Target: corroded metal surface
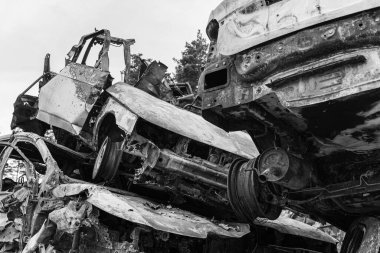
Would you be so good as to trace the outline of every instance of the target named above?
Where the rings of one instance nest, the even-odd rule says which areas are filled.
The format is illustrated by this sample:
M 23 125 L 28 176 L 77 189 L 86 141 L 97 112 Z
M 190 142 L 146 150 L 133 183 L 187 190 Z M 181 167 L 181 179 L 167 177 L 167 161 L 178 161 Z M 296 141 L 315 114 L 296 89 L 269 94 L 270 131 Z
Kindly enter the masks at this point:
M 69 63 L 65 68 L 43 87 L 41 88 L 39 96 L 39 109 L 37 118 L 42 121 L 65 130 L 73 134 L 79 134 L 87 118 L 88 114 L 95 102 L 108 77 L 109 72 L 104 72 L 98 69 L 84 65 L 73 63 Z
M 258 154 L 253 142 L 245 141 L 246 145 L 242 145 L 225 131 L 208 122 L 201 117 L 195 114 L 177 107 L 154 97 L 142 91 L 124 83 L 117 83 L 106 90 L 120 103 L 125 106 L 125 108 L 147 121 L 181 135 L 206 144 L 229 152 L 243 157 L 250 158 L 255 154 Z M 248 140 L 250 139 L 248 134 L 241 133 L 240 136 L 245 135 Z M 128 125 L 124 128 L 130 128 Z
M 318 26 L 298 32 L 264 45 L 251 48 L 243 52 L 238 52 L 235 62 L 237 72 L 247 81 L 256 81 L 264 78 L 271 74 L 286 70 L 301 61 L 307 61 L 311 58 L 318 58 L 322 55 L 337 51 L 338 46 L 340 51 L 345 50 L 351 50 L 366 44 L 373 46 L 380 44 L 380 40 L 378 37 L 380 33 L 380 10 L 377 8 L 364 14 L 360 13 L 353 16 L 329 23 L 322 24 Z M 344 54 L 339 56 L 340 59 L 332 58 L 328 65 L 328 69 L 338 65 L 346 65 L 352 63 L 364 63 L 366 58 L 357 53 L 356 55 L 346 56 Z M 306 75 L 321 70 L 321 66 L 315 65 L 313 69 L 308 68 L 300 69 L 296 72 L 285 74 L 294 76 L 302 74 Z M 274 81 L 269 86 L 279 86 L 285 75 L 279 79 L 275 77 L 271 78 Z
M 378 253 L 380 249 L 380 221 L 378 217 L 372 217 L 362 217 L 355 220 L 352 224 L 347 232 L 342 245 L 341 252 L 344 253 L 348 253 L 352 252 L 359 253 Z
M 203 245 L 209 240 L 199 240 L 204 237 L 214 241 L 215 236 L 221 240 L 245 240 L 243 236 L 249 233 L 249 224 L 218 222 L 216 220 L 204 218 L 193 213 L 169 206 L 158 204 L 129 192 L 109 187 L 98 186 L 64 176 L 62 172 L 58 167 L 43 139 L 35 134 L 25 133 L 18 133 L 10 140 L 13 145 L 26 142 L 36 146 L 46 165 L 46 172 L 44 176 L 38 194 L 27 187 L 13 193 L 7 193 L 0 196 L 2 203 L 0 214 L 0 240 L 4 239 L 5 244 L 10 251 L 17 248 L 26 253 L 34 252 L 38 247 L 41 252 L 54 252 L 59 249 L 65 252 L 79 250 L 79 252 L 132 252 L 150 245 L 156 249 L 151 243 L 144 240 L 154 235 L 154 239 L 165 243 L 169 240 L 174 241 L 182 240 L 186 243 L 195 240 Z M 1 215 L 6 207 L 11 215 L 21 205 L 24 211 L 25 221 L 18 218 L 13 221 L 9 220 L 7 215 Z M 279 224 L 275 229 L 282 233 L 293 235 L 292 228 L 286 229 L 287 225 Z M 264 222 L 259 225 L 262 232 L 266 233 L 268 228 L 272 229 L 274 225 L 269 225 Z M 331 241 L 322 238 L 326 247 L 332 246 Z M 30 208 L 29 200 L 37 204 L 36 209 Z M 127 233 L 122 235 L 117 231 L 122 228 Z M 30 190 L 32 194 L 26 198 L 24 193 Z M 13 242 L 22 238 L 17 247 Z M 320 240 L 311 233 L 309 238 Z M 113 225 L 112 220 L 121 226 Z M 309 231 L 300 227 L 299 230 Z M 4 138 L 0 139 L 6 141 L 8 137 Z M 104 211 L 100 217 L 100 210 Z M 308 237 L 303 235 L 303 240 Z
M 366 228 L 363 240 L 359 249 L 356 253 L 378 253 L 380 249 L 380 220 L 377 218 L 368 218 L 368 219 L 364 221 L 366 225 Z
M 87 208 L 87 206 L 85 205 L 78 206 L 74 201 L 70 201 L 65 207 L 55 210 L 54 210 L 50 213 L 49 214 L 49 219 L 54 222 L 57 226 L 57 229 L 64 232 L 71 233 L 72 233 L 79 229 L 80 226 L 86 214 Z
M 136 123 L 138 119 L 138 116 L 123 106 L 122 104 L 111 98 L 107 100 L 107 101 L 103 107 L 98 117 L 97 116 L 97 120 L 93 129 L 93 134 L 95 138 L 99 137 L 95 134 L 98 132 L 100 126 L 103 122 L 104 116 L 108 114 L 112 114 L 115 117 L 116 123 L 124 132 L 128 134 L 132 134 L 133 131 Z M 96 141 L 97 143 L 97 138 Z
M 55 227 L 54 227 L 53 223 L 47 224 L 47 222 L 45 221 L 38 232 L 29 239 L 22 252 L 23 253 L 34 253 L 36 250 L 43 242 L 47 238 L 53 235 L 55 231 Z M 45 253 L 53 253 L 54 251 L 52 250 L 50 251 L 45 251 Z
M 111 192 L 99 186 L 80 184 L 62 184 L 53 190 L 53 194 L 57 197 L 61 197 L 78 194 L 84 190 L 88 190 L 88 202 L 104 211 L 108 212 L 118 217 L 129 221 L 148 226 L 161 231 L 192 237 L 205 238 L 210 234 L 214 234 L 222 236 L 235 237 L 240 237 L 250 232 L 247 224 L 226 224 L 229 229 L 225 229 L 224 227 L 214 223 L 207 219 L 176 208 L 169 208 L 161 207 L 153 209 L 149 206 L 157 206 L 156 203 L 137 197 L 129 196 L 125 196 Z
M 167 66 L 160 62 L 153 61 L 147 68 L 144 72 L 141 77 L 136 84 L 135 87 L 140 89 L 155 97 L 161 97 L 160 90 L 160 85 L 164 77 L 167 70 Z
M 225 0 L 211 13 L 210 20 L 215 19 L 220 22 L 219 34 L 217 45 L 217 49 L 220 54 L 227 55 L 232 55 L 272 39 L 324 22 L 380 6 L 379 0 L 347 0 L 333 1 L 327 0 L 279 1 L 267 6 L 264 0 Z
M 363 152 L 376 149 L 380 143 L 380 133 L 378 129 L 378 121 L 374 116 L 378 110 L 376 95 L 379 91 L 380 83 L 379 51 L 380 39 L 380 9 L 377 8 L 366 12 L 347 17 L 299 32 L 250 49 L 237 54 L 235 60 L 231 57 L 223 58 L 221 62 L 209 64 L 201 78 L 201 83 L 205 83 L 206 77 L 209 73 L 213 73 L 222 66 L 228 69 L 229 76 L 227 84 L 207 89 L 206 85 L 200 87 L 200 91 L 203 95 L 203 111 L 210 111 L 223 117 L 231 117 L 231 121 L 244 117 L 248 114 L 260 121 L 277 126 L 277 131 L 286 131 L 281 124 L 287 124 L 296 130 L 301 132 L 310 131 L 317 137 L 316 144 L 319 156 L 324 156 L 339 151 Z M 256 103 L 265 109 L 270 115 L 257 114 L 248 106 L 244 105 Z M 234 123 L 227 119 L 224 125 L 222 120 L 218 125 L 226 128 Z M 223 115 L 222 109 L 228 109 L 229 113 Z M 271 115 L 279 120 L 270 120 Z
M 380 122 L 379 118 L 380 74 L 379 59 L 380 45 L 380 2 L 355 0 L 343 1 L 241 1 L 224 1 L 213 14 L 219 22 L 219 36 L 211 43 L 207 66 L 201 77 L 199 91 L 202 97 L 202 115 L 210 121 L 226 130 L 247 130 L 260 151 L 281 148 L 298 157 L 310 167 L 301 189 L 296 189 L 277 181 L 272 181 L 281 188 L 275 195 L 277 200 L 268 202 L 317 216 L 345 230 L 356 216 L 378 214 L 379 204 L 373 200 L 379 183 Z M 211 35 L 218 28 L 215 23 L 208 28 Z M 305 170 L 293 166 L 300 173 Z M 329 188 L 336 188 L 332 195 Z M 338 214 L 337 209 L 344 215 Z

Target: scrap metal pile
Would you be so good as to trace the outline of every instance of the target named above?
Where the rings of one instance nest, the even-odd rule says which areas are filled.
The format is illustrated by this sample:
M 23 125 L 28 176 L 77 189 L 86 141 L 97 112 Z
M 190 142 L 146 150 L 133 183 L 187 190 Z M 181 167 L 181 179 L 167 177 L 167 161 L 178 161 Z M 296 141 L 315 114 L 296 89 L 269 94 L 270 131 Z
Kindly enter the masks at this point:
M 247 161 L 258 155 L 256 148 L 248 134 L 244 132 L 228 133 L 205 120 L 195 112 L 200 110 L 194 106 L 195 98 L 187 84 L 177 84 L 164 85 L 165 65 L 155 61 L 144 67 L 137 84 L 127 84 L 130 67 L 130 47 L 135 41 L 111 37 L 109 30 L 100 30 L 85 36 L 69 51 L 65 67 L 58 73 L 50 72 L 49 55 L 45 58 L 44 74 L 30 85 L 16 100 L 11 127 L 15 133 L 0 138 L 1 155 L 0 168 L 2 179 L 0 185 L 0 238 L 1 252 L 204 252 L 299 252 L 336 252 L 336 240 L 317 229 L 292 219 L 282 217 L 274 222 L 261 218 L 248 223 L 241 220 L 230 206 L 227 191 L 227 178 L 230 166 L 237 161 Z M 124 65 L 122 82 L 114 82 L 109 70 L 109 51 L 111 46 L 121 46 L 124 51 Z M 96 44 L 101 47 L 94 65 L 87 64 L 89 55 Z M 38 83 L 39 87 L 38 97 L 26 94 Z M 44 136 L 50 132 L 54 139 Z

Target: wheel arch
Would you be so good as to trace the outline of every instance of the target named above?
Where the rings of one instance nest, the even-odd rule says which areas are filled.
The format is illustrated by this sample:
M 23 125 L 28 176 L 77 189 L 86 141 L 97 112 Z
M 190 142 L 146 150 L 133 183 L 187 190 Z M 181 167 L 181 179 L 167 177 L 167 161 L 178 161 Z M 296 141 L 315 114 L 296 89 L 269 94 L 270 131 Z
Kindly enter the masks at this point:
M 103 115 L 103 116 L 99 121 L 95 129 L 94 136 L 95 139 L 94 144 L 97 149 L 104 138 L 104 137 L 109 135 L 112 132 L 116 132 L 120 134 L 125 135 L 124 131 L 117 125 L 116 120 L 114 113 L 110 112 L 106 113 L 108 114 Z M 114 138 L 118 138 L 112 134 L 111 138 L 116 139 Z
M 99 115 L 95 123 L 93 130 L 93 143 L 95 147 L 98 147 L 101 140 L 99 140 L 99 133 L 106 132 L 113 130 L 124 137 L 132 133 L 134 129 L 136 123 L 139 117 L 133 113 L 122 105 L 113 99 L 109 98 Z M 117 138 L 117 136 L 110 136 L 113 137 Z

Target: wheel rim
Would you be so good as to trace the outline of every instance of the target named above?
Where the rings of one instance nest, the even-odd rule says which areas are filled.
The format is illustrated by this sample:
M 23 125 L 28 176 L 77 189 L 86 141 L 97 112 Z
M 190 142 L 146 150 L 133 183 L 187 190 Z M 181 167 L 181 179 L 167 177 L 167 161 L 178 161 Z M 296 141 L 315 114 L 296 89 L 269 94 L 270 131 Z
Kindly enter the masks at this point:
M 238 158 L 231 164 L 228 179 L 228 196 L 232 207 L 238 217 L 244 220 L 252 222 L 258 217 L 271 219 L 275 219 L 281 214 L 281 207 L 276 206 L 266 203 L 261 200 L 263 191 L 263 187 L 269 187 L 264 185 L 259 182 L 257 173 L 253 169 L 255 160 L 251 160 L 247 162 Z
M 101 166 L 104 156 L 107 147 L 108 141 L 108 136 L 103 142 L 100 148 L 97 156 L 95 162 L 92 175 L 92 179 L 94 179 L 98 176 L 99 170 Z

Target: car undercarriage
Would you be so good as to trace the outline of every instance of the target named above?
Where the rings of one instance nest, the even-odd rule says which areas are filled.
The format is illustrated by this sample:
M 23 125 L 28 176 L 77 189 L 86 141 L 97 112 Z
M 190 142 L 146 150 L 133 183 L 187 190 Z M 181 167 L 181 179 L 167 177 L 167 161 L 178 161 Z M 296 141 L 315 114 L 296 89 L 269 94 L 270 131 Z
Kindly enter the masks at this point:
M 379 110 L 380 14 L 379 3 L 374 1 L 341 1 L 339 6 L 325 0 L 314 6 L 310 0 L 302 4 L 298 1 L 264 1 L 237 2 L 229 8 L 226 0 L 212 12 L 207 30 L 211 42 L 208 63 L 199 81 L 202 104 L 202 117 L 228 131 L 247 130 L 261 154 L 249 162 L 237 160 L 230 168 L 228 186 L 230 200 L 239 216 L 249 220 L 261 217 L 275 219 L 284 207 L 312 215 L 316 219 L 324 220 L 344 230 L 348 229 L 356 218 L 378 215 L 380 186 L 379 169 Z M 260 13 L 268 13 L 265 18 Z

